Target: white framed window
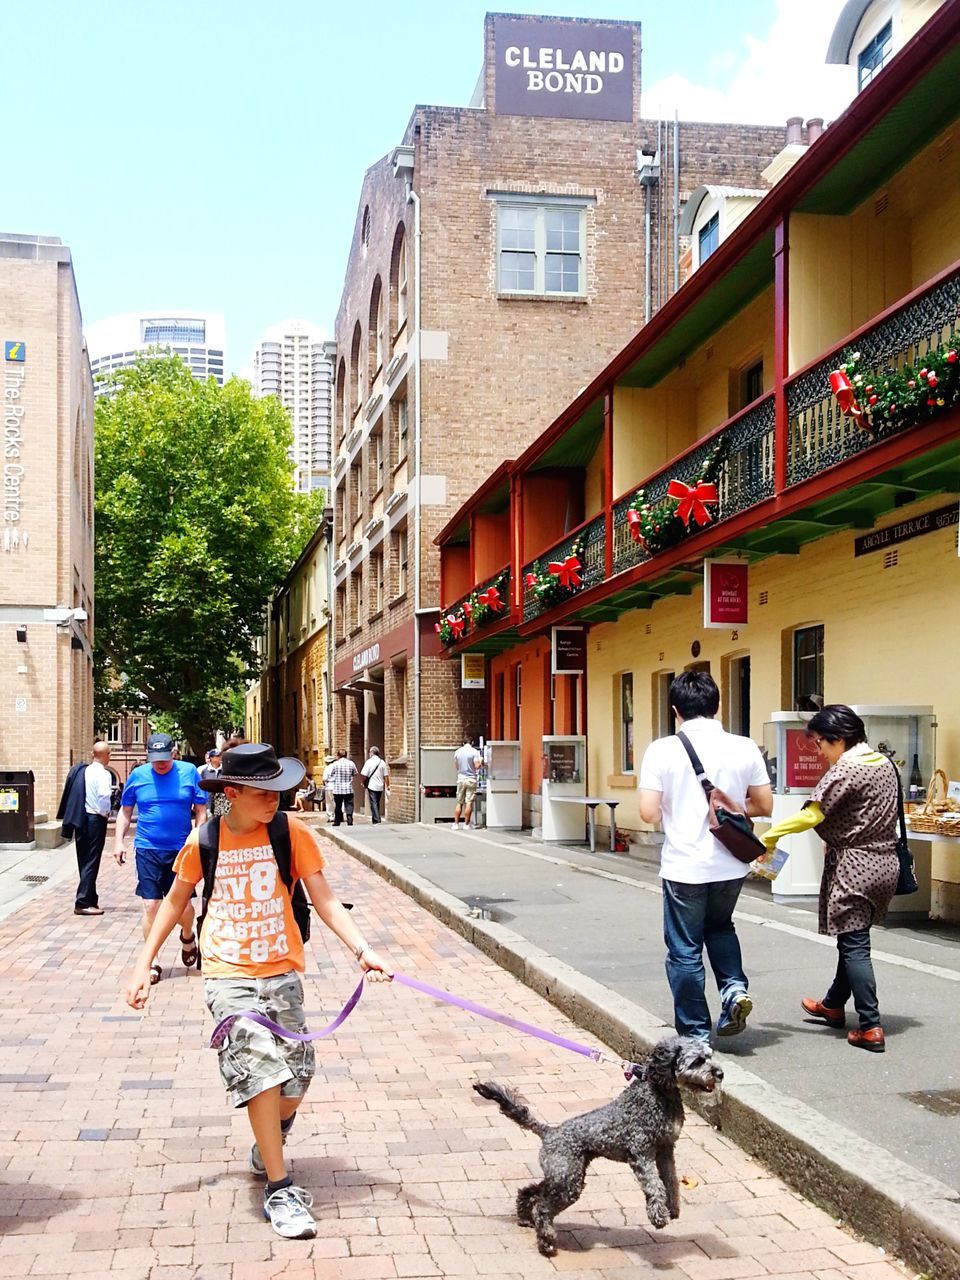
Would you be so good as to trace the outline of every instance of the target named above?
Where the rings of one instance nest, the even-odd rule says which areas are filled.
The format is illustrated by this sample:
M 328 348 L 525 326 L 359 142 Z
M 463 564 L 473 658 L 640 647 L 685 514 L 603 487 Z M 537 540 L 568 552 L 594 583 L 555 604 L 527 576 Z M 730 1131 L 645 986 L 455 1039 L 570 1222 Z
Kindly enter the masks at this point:
M 122 742 L 123 719 L 118 719 L 110 725 L 107 741 L 112 744 L 118 744 Z
M 407 457 L 408 447 L 408 402 L 405 396 L 395 401 L 397 443 L 396 460 L 398 464 Z
M 893 51 L 892 20 L 889 20 L 859 53 L 857 62 L 858 68 L 858 90 L 865 88 L 891 58 Z
M 547 297 L 580 297 L 586 294 L 585 249 L 586 228 L 585 209 L 588 201 L 559 198 L 529 198 L 497 195 L 497 288 L 500 293 Z
M 699 247 L 698 261 L 701 266 L 718 247 L 720 241 L 719 210 L 699 229 Z

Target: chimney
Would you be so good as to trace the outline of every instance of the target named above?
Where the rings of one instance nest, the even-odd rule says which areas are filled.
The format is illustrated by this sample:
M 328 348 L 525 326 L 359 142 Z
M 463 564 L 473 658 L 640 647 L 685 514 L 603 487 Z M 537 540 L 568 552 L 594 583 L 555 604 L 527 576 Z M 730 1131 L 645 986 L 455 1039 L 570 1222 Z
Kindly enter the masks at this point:
M 808 145 L 811 145 L 823 134 L 824 124 L 823 118 L 812 118 L 807 121 L 807 139 Z
M 803 126 L 803 121 L 802 117 L 789 117 L 786 123 L 786 145 L 803 144 L 802 130 Z

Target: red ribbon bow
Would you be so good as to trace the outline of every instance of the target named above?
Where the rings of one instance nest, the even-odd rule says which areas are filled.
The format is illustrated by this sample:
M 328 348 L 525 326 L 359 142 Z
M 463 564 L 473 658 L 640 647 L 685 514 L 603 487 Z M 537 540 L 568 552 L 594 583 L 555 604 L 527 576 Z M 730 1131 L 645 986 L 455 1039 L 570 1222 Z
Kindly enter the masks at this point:
M 835 370 L 828 375 L 832 391 L 842 412 L 847 416 L 852 417 L 858 424 L 863 412 L 857 402 L 855 391 L 845 370 Z
M 705 504 L 716 504 L 718 500 L 716 485 L 700 481 L 694 487 L 678 480 L 671 480 L 668 486 L 667 496 L 678 500 L 676 515 L 689 528 L 691 514 L 700 526 L 710 523 L 712 518 Z
M 447 616 L 446 621 L 450 628 L 454 640 L 460 639 L 463 634 L 465 626 L 465 619 L 451 614 Z
M 550 574 L 556 576 L 564 588 L 571 589 L 582 585 L 582 579 L 579 572 L 582 567 L 581 563 L 575 555 L 570 555 L 562 562 L 550 562 L 547 567 Z
M 490 587 L 479 595 L 478 599 L 480 604 L 494 612 L 497 613 L 504 609 L 504 604 L 500 597 L 499 589 L 495 585 Z
M 633 540 L 637 543 L 642 543 L 645 541 L 642 533 L 642 518 L 638 510 L 633 509 L 629 509 L 627 513 L 627 522 Z

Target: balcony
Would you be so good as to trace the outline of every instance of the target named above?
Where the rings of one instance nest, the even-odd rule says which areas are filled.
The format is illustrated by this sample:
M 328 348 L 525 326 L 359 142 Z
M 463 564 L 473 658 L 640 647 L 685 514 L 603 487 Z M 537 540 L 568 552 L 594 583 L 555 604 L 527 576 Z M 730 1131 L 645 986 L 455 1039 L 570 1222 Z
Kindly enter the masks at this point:
M 787 381 L 786 390 L 789 433 L 787 442 L 786 485 L 795 486 L 902 433 L 907 428 L 934 417 L 945 408 L 952 384 L 933 384 L 939 395 L 927 395 L 929 384 L 919 390 L 901 379 L 902 402 L 888 415 L 880 400 L 871 410 L 870 397 L 885 383 L 897 385 L 896 375 L 907 367 L 920 372 L 928 356 L 954 339 L 960 326 L 960 267 L 956 264 L 872 323 L 848 336 L 844 341 Z M 869 429 L 859 424 L 857 417 L 843 413 L 830 389 L 830 374 L 857 352 L 860 383 L 853 388 L 860 409 L 870 416 Z M 955 374 L 951 389 L 957 390 Z
M 448 647 L 468 639 L 474 648 L 482 633 L 499 630 L 502 624 L 513 620 L 511 593 L 511 570 L 506 566 L 477 585 L 468 593 L 441 610 L 441 620 L 436 626 L 442 645 Z
M 684 534 L 685 528 L 680 521 L 671 521 L 668 491 L 671 481 L 679 481 L 694 489 L 700 480 L 715 485 L 717 499 L 706 508 L 713 526 L 774 495 L 774 396 L 771 392 L 729 419 L 719 428 L 615 503 L 613 511 L 613 570 L 616 574 L 649 560 L 667 545 L 674 545 Z M 631 512 L 642 504 L 663 514 L 662 542 L 644 538 Z
M 526 624 L 561 603 L 603 581 L 605 572 L 606 516 L 601 513 L 578 527 L 523 567 L 523 598 L 522 621 Z

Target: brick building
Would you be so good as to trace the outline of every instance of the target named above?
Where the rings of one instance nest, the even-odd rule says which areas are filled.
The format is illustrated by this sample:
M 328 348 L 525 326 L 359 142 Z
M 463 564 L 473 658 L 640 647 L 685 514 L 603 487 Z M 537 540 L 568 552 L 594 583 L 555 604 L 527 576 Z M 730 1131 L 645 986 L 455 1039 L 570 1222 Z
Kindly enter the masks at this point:
M 0 770 L 33 770 L 36 781 L 36 810 L 53 814 L 63 780 L 71 764 L 90 752 L 93 730 L 92 638 L 93 634 L 93 388 L 70 250 L 57 238 L 0 234 L 0 316 L 4 431 L 2 511 L 0 537 Z
M 268 741 L 276 746 L 280 754 L 294 755 L 303 760 L 310 774 L 319 783 L 322 777 L 324 757 L 329 754 L 331 745 L 329 643 L 329 593 L 332 520 L 327 512 L 324 518 L 268 605 L 261 653 L 263 668 L 261 678 L 247 690 L 245 712 L 245 733 L 251 741 Z
M 783 142 L 782 128 L 642 120 L 640 106 L 640 26 L 635 23 L 519 18 L 493 14 L 485 20 L 483 74 L 470 107 L 416 107 L 398 146 L 366 172 L 336 325 L 337 359 L 334 401 L 334 736 L 359 760 L 373 744 L 384 749 L 392 771 L 394 816 L 416 819 L 421 748 L 459 744 L 463 731 L 483 731 L 483 694 L 460 688 L 460 669 L 439 659 L 436 631 L 441 601 L 485 577 L 498 582 L 512 555 L 496 515 L 513 500 L 510 487 L 495 489 L 473 519 L 487 536 L 464 538 L 460 564 L 448 549 L 443 585 L 435 539 L 491 470 L 521 453 L 584 384 L 675 291 L 688 245 L 679 223 L 688 195 L 705 182 L 752 191 Z

